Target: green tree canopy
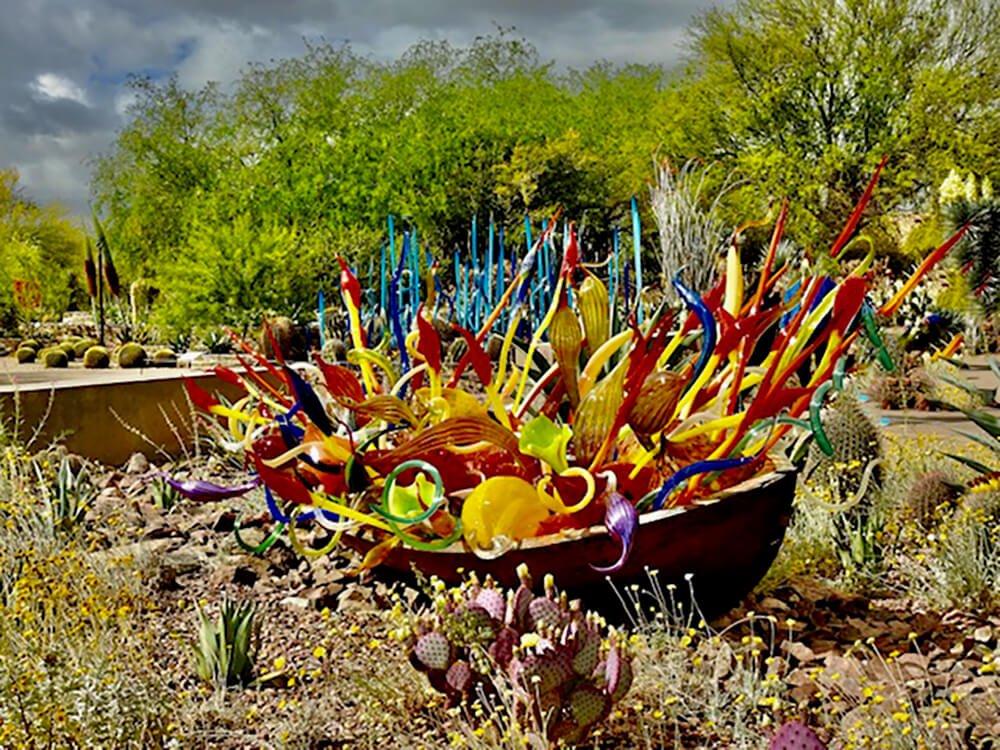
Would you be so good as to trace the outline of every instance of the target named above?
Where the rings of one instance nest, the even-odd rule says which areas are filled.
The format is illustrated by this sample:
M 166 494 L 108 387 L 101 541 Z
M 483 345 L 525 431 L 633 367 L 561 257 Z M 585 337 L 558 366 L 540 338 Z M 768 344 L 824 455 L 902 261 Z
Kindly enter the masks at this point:
M 776 197 L 790 196 L 794 208 L 793 228 L 801 243 L 825 245 L 837 231 L 884 153 L 890 161 L 872 210 L 880 214 L 900 208 L 920 208 L 929 201 L 934 189 L 956 164 L 993 176 L 1000 167 L 1000 36 L 1000 8 L 994 0 L 743 0 L 732 7 L 708 11 L 695 22 L 689 48 L 689 69 L 685 84 L 677 89 L 678 112 L 672 148 L 708 160 L 720 160 L 750 179 L 743 194 L 750 207 Z
M 83 232 L 68 219 L 65 211 L 56 205 L 39 206 L 26 197 L 18 187 L 19 177 L 15 170 L 0 170 L 0 329 L 10 331 L 15 328 L 19 318 L 28 319 L 59 315 L 74 303 L 82 301 Z
M 824 248 L 841 226 L 883 153 L 891 158 L 871 213 L 924 210 L 932 201 L 933 189 L 954 166 L 1000 180 L 999 66 L 996 0 L 741 0 L 734 5 L 701 14 L 690 30 L 685 67 L 673 73 L 656 66 L 596 64 L 583 71 L 560 71 L 529 44 L 504 32 L 459 48 L 446 42 L 422 42 L 388 63 L 358 55 L 349 46 L 311 45 L 301 57 L 248 67 L 231 89 L 184 90 L 176 81 L 133 80 L 137 102 L 110 152 L 96 160 L 93 187 L 118 255 L 131 274 L 158 278 L 172 325 L 184 314 L 235 323 L 271 304 L 306 309 L 319 286 L 334 287 L 338 252 L 362 264 L 384 242 L 386 215 L 419 228 L 422 244 L 444 258 L 467 243 L 471 215 L 494 215 L 517 243 L 525 212 L 537 221 L 558 206 L 585 228 L 585 243 L 604 253 L 610 228 L 625 223 L 630 196 L 646 197 L 654 155 L 711 167 L 709 182 L 735 178 L 741 186 L 727 194 L 718 214 L 730 226 L 762 215 L 782 196 L 792 200 L 790 237 L 805 248 Z M 193 297 L 197 279 L 176 265 L 211 256 L 204 283 L 217 289 L 226 260 L 261 271 L 245 297 Z M 206 254 L 210 243 L 229 248 L 259 234 L 263 257 Z M 888 249 L 900 244 L 892 222 L 869 223 L 866 230 Z M 647 249 L 656 248 L 646 200 L 643 205 Z

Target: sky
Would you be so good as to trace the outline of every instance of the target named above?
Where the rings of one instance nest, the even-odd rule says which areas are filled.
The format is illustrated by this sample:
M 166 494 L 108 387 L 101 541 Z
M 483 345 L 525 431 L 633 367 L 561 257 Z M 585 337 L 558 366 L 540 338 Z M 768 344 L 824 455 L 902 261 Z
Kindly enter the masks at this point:
M 126 120 L 130 94 L 126 82 L 131 73 L 160 79 L 174 74 L 185 87 L 199 87 L 210 81 L 231 85 L 246 64 L 296 56 L 304 52 L 304 41 L 349 42 L 356 51 L 379 58 L 394 58 L 419 39 L 446 39 L 459 44 L 510 26 L 537 46 L 542 56 L 566 67 L 584 67 L 597 59 L 670 65 L 680 60 L 684 28 L 705 3 L 692 0 L 56 0 L 3 0 L 0 28 L 0 168 L 16 167 L 26 196 L 40 202 L 58 201 L 80 216 L 88 212 L 90 159 L 110 148 L 116 133 Z

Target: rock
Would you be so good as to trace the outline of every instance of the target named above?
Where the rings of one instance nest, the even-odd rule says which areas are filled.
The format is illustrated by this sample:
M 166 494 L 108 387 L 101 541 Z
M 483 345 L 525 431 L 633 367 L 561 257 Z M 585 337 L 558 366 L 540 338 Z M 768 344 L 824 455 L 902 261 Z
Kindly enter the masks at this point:
M 965 720 L 976 725 L 988 726 L 997 719 L 998 707 L 998 699 L 996 693 L 997 687 L 994 680 L 987 689 L 984 685 L 985 692 L 979 692 L 967 695 L 960 700 L 957 705 L 959 715 Z
M 136 452 L 131 455 L 125 467 L 125 474 L 142 474 L 147 473 L 150 469 L 150 464 L 147 458 L 141 453 Z
M 816 654 L 808 647 L 804 644 L 800 642 L 795 641 L 793 642 L 786 642 L 782 645 L 784 650 L 792 657 L 802 664 L 810 662 L 817 658 Z
M 973 638 L 976 642 L 986 644 L 990 642 L 993 638 L 992 628 L 988 625 L 984 625 L 975 629 L 973 633 Z
M 251 587 L 255 584 L 259 576 L 256 570 L 249 566 L 242 565 L 235 568 L 232 577 L 232 581 L 238 585 Z
M 185 548 L 164 554 L 161 560 L 161 566 L 165 569 L 170 569 L 177 575 L 181 575 L 199 570 L 207 563 L 207 557 L 204 553 L 194 549 L 189 549 Z
M 259 573 L 252 565 L 242 564 L 224 564 L 216 566 L 209 578 L 209 584 L 211 588 L 219 589 L 229 584 L 250 587 L 254 586 L 260 577 Z
M 337 582 L 342 581 L 344 577 L 343 573 L 340 569 L 336 568 L 329 564 L 317 565 L 312 569 L 313 580 L 316 585 L 320 586 Z
M 374 611 L 376 608 L 372 599 L 371 592 L 356 583 L 351 583 L 340 594 L 337 599 L 337 607 L 338 611 L 346 613 L 355 612 L 367 612 Z
M 233 531 L 237 515 L 233 510 L 224 509 L 217 513 L 211 524 L 212 531 L 223 533 L 228 533 Z
M 760 603 L 760 609 L 768 611 L 779 611 L 783 612 L 789 610 L 789 607 L 783 602 L 773 597 L 764 597 Z
M 294 596 L 290 596 L 282 599 L 279 603 L 283 606 L 288 606 L 303 609 L 308 609 L 312 607 L 312 603 L 310 600 L 303 597 Z
M 314 586 L 305 588 L 299 592 L 299 596 L 312 602 L 317 609 L 325 609 L 323 608 L 336 609 L 338 602 L 338 596 L 344 588 L 341 584 L 332 584 L 324 586 Z

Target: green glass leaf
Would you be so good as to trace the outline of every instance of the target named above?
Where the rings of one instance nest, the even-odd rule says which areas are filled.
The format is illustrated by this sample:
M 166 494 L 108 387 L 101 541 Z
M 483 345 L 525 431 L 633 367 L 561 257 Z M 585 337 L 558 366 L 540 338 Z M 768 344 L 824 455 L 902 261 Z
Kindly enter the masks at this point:
M 557 473 L 561 473 L 569 468 L 567 457 L 567 448 L 573 434 L 571 429 L 566 425 L 558 425 L 546 416 L 540 414 L 522 427 L 519 443 L 519 448 L 521 452 L 536 458 L 546 463 Z
M 401 518 L 414 518 L 425 513 L 426 508 L 431 507 L 437 498 L 434 482 L 428 480 L 424 473 L 418 473 L 414 482 L 408 485 L 394 484 L 388 494 L 387 505 L 391 514 Z

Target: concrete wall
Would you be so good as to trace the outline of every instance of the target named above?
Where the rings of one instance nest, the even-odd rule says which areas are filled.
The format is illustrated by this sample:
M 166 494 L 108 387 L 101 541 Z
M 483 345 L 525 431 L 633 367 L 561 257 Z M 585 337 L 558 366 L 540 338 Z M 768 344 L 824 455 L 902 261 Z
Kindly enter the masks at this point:
M 213 373 L 173 370 L 132 374 L 119 371 L 109 378 L 107 373 L 101 379 L 91 380 L 82 371 L 79 377 L 48 383 L 6 386 L 0 388 L 0 414 L 8 430 L 12 429 L 16 420 L 18 437 L 27 441 L 38 431 L 32 448 L 40 449 L 55 441 L 62 442 L 70 451 L 110 465 L 121 465 L 133 452 L 140 452 L 151 458 L 164 456 L 160 450 L 174 457 L 182 453 L 182 443 L 192 442 L 192 413 L 185 395 L 182 377 L 193 378 L 204 390 L 225 394 L 230 400 L 238 396 L 236 389 L 222 382 Z

